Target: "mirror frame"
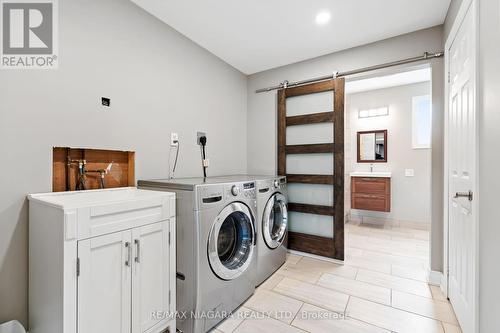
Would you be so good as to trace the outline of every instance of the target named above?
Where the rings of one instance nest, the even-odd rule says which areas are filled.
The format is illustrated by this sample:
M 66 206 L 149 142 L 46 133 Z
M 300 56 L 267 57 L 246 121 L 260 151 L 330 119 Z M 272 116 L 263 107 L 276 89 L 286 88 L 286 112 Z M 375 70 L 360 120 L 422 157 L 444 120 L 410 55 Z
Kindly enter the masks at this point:
M 361 131 L 357 132 L 357 163 L 387 163 L 387 162 L 388 148 L 387 150 L 388 144 L 387 136 L 388 131 L 386 130 L 372 130 L 368 131 Z M 383 133 L 384 135 L 385 149 L 385 155 L 383 160 L 361 160 L 360 151 L 360 136 L 363 134 L 370 134 L 372 133 L 376 134 L 379 133 Z

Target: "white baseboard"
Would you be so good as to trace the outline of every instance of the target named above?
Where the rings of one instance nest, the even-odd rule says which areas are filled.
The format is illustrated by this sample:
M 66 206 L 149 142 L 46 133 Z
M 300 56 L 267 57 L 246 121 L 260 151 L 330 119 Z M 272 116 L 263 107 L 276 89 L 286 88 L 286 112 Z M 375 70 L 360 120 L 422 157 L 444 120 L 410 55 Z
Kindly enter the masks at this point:
M 291 254 L 294 254 L 302 256 L 316 259 L 330 262 L 341 265 L 344 265 L 344 261 L 339 260 L 321 256 L 313 254 L 303 252 L 299 251 L 293 250 L 288 249 L 287 252 Z
M 443 272 L 435 271 L 430 270 L 429 273 L 429 284 L 440 287 L 442 286 L 442 282 L 444 278 Z

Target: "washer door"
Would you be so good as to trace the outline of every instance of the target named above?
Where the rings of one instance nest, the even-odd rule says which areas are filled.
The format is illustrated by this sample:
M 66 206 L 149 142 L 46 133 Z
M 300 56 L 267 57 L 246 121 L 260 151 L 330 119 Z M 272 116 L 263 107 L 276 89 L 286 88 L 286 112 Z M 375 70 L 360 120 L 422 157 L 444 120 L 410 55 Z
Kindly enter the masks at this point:
M 236 278 L 243 274 L 251 263 L 255 244 L 255 234 L 252 215 L 248 207 L 241 203 L 231 203 L 224 208 L 217 217 L 211 229 L 208 242 L 208 256 L 210 265 L 214 273 L 220 278 L 224 280 L 231 280 Z
M 285 197 L 280 193 L 275 193 L 268 201 L 265 208 L 262 223 L 262 227 L 263 237 L 267 246 L 271 249 L 277 249 L 284 241 L 287 229 L 288 219 L 287 202 Z

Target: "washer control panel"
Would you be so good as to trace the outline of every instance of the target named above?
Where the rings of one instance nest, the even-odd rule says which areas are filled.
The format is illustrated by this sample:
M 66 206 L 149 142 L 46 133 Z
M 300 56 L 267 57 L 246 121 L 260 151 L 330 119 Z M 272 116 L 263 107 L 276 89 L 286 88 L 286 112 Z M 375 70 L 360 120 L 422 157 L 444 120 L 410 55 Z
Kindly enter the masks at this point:
M 231 188 L 231 194 L 234 196 L 238 196 L 238 195 L 240 192 L 240 190 L 237 185 L 233 185 Z
M 238 183 L 227 186 L 226 187 L 226 193 L 229 197 L 238 198 L 236 197 L 241 197 L 247 199 L 253 199 L 256 197 L 255 182 L 247 182 L 245 183 Z
M 244 182 L 220 184 L 212 184 L 204 186 L 199 186 L 197 189 L 197 206 L 200 209 L 207 209 L 219 205 L 224 205 L 232 201 L 245 200 L 252 200 L 255 202 L 249 205 L 255 208 L 256 202 L 256 184 L 253 182 Z

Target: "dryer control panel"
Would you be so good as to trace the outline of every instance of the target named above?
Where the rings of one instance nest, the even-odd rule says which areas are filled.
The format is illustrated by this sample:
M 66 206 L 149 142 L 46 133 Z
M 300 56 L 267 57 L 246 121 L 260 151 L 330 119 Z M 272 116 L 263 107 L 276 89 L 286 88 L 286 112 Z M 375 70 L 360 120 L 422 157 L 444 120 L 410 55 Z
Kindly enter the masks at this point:
M 265 193 L 275 191 L 285 191 L 287 187 L 286 177 L 279 177 L 275 179 L 270 179 L 258 182 L 258 187 L 259 193 Z

